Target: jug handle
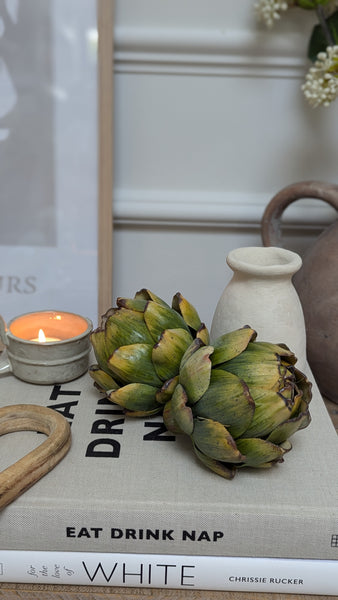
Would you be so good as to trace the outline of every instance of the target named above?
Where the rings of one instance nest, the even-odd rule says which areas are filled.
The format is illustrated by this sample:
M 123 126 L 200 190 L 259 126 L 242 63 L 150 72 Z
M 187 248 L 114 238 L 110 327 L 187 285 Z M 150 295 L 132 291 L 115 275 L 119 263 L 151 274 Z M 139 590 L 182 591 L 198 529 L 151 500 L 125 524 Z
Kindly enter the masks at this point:
M 292 184 L 284 188 L 280 191 L 271 199 L 264 212 L 261 224 L 261 233 L 264 246 L 282 246 L 281 241 L 280 220 L 283 212 L 290 204 L 299 199 L 304 198 L 311 198 L 323 200 L 329 204 L 338 211 L 338 185 L 325 183 L 318 181 L 305 181 Z

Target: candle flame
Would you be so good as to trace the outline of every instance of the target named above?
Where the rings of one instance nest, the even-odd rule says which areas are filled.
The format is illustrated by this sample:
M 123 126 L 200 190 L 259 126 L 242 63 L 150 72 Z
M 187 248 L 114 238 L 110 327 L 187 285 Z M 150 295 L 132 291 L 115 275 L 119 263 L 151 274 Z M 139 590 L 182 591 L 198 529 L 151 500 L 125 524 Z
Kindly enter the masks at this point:
M 41 342 L 46 342 L 46 337 L 44 332 L 43 329 L 40 329 L 38 335 L 38 341 Z

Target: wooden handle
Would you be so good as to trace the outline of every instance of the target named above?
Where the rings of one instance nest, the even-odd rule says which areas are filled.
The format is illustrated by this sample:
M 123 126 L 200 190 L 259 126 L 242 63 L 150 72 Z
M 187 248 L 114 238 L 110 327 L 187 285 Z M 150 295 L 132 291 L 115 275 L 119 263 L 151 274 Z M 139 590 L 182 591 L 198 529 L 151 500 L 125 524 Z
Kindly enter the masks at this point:
M 38 447 L 0 473 L 0 511 L 30 487 L 53 468 L 67 453 L 71 444 L 71 431 L 67 420 L 59 413 L 50 408 L 34 405 L 20 405 L 0 407 L 0 436 L 8 433 L 20 431 L 32 431 L 41 432 L 49 436 Z
M 310 198 L 322 200 L 329 204 L 338 211 L 338 185 L 315 181 L 303 181 L 288 186 L 284 188 L 271 199 L 264 212 L 261 224 L 263 246 L 281 246 L 280 221 L 283 212 L 290 204 L 299 199 L 306 198 Z

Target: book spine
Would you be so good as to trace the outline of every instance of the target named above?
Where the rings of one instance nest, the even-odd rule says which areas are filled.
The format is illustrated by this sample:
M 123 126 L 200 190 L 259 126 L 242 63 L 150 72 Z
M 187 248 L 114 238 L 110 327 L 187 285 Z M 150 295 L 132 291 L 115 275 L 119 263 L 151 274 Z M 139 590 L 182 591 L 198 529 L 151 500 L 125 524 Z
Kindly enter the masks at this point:
M 7 582 L 20 583 L 85 585 L 157 588 L 231 591 L 331 595 L 338 595 L 338 561 L 321 560 L 226 557 L 164 555 L 67 552 L 15 551 L 0 551 L 0 583 Z

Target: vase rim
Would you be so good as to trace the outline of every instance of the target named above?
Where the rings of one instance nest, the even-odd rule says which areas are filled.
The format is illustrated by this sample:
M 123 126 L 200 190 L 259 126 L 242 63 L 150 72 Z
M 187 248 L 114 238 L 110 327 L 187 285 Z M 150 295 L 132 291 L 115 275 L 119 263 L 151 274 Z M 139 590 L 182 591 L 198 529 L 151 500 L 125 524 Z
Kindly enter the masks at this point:
M 243 272 L 255 275 L 275 276 L 280 275 L 291 275 L 297 272 L 302 267 L 302 258 L 296 253 L 287 249 L 271 246 L 269 247 L 249 246 L 235 249 L 230 252 L 227 257 L 227 263 L 232 270 Z

